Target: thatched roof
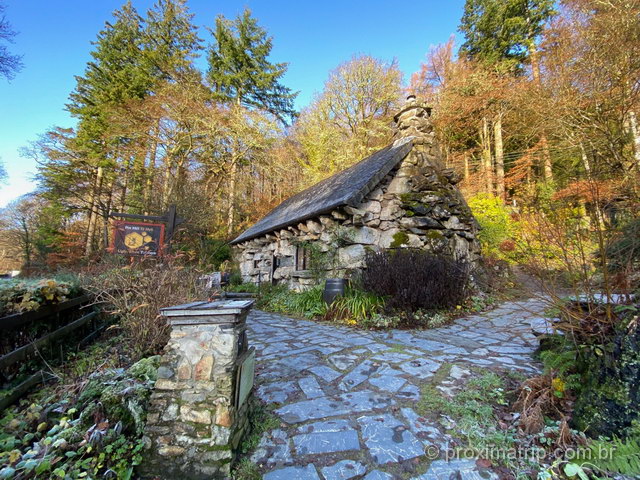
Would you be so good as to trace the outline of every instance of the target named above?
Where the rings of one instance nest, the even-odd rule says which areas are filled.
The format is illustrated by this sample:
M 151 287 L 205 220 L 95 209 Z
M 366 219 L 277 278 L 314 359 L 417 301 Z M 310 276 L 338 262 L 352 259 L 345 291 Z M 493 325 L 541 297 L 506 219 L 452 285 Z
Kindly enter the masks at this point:
M 412 147 L 412 137 L 406 137 L 396 141 L 391 145 L 373 154 L 347 169 L 332 176 L 289 198 L 276 207 L 264 217 L 230 243 L 237 244 L 329 212 L 339 207 L 349 205 L 354 206 L 361 202 L 368 193 L 372 191 L 387 174 L 408 154 Z

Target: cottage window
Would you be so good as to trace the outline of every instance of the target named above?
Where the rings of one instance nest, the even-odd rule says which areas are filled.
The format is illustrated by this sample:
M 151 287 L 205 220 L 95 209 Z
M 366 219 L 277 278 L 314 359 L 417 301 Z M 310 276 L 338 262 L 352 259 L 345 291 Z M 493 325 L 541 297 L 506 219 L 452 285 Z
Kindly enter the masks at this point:
M 253 263 L 254 268 L 256 269 L 260 267 L 260 260 L 254 260 Z
M 310 269 L 311 259 L 311 252 L 309 248 L 298 246 L 296 249 L 296 271 L 302 271 Z

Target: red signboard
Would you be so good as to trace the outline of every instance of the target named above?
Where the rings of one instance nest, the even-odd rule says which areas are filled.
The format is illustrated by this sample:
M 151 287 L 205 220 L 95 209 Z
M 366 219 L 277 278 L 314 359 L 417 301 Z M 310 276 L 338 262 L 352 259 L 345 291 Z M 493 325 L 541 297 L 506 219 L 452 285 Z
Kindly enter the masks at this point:
M 160 224 L 124 221 L 116 221 L 113 225 L 113 242 L 111 250 L 114 253 L 131 256 L 158 256 L 162 255 L 164 242 L 164 236 L 165 224 Z

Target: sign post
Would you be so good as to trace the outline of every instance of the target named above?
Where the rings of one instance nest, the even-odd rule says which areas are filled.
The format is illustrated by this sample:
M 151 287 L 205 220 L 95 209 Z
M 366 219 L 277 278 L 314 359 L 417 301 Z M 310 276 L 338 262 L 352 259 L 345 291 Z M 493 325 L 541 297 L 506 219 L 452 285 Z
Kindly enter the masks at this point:
M 153 257 L 162 256 L 170 247 L 171 241 L 177 226 L 185 221 L 177 216 L 176 205 L 171 205 L 164 216 L 156 216 L 120 213 L 111 213 L 111 217 L 125 219 L 114 221 L 113 232 L 111 252 L 129 256 L 140 256 Z M 141 220 L 136 222 L 131 220 Z

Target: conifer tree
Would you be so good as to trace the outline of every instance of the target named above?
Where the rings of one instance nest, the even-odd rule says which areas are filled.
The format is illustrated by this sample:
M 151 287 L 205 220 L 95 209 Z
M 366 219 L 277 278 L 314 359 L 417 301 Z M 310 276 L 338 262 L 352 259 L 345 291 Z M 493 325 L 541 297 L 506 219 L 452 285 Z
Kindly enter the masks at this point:
M 247 9 L 232 22 L 222 16 L 218 16 L 213 34 L 215 42 L 210 48 L 208 57 L 209 69 L 207 77 L 217 99 L 227 102 L 232 102 L 246 107 L 264 110 L 274 115 L 282 121 L 294 117 L 293 99 L 298 95 L 282 84 L 281 80 L 287 69 L 287 63 L 271 63 L 268 58 L 273 46 L 272 39 L 251 15 L 250 10 Z
M 459 31 L 464 34 L 465 41 L 461 47 L 461 54 L 492 66 L 498 66 L 503 70 L 515 72 L 522 71 L 523 65 L 528 62 L 535 47 L 535 39 L 542 33 L 545 23 L 553 13 L 553 0 L 467 0 L 465 6 Z
M 108 214 L 99 205 L 101 196 L 105 186 L 113 184 L 118 159 L 107 142 L 108 118 L 108 109 L 130 99 L 143 98 L 150 90 L 153 80 L 144 64 L 142 52 L 143 41 L 141 19 L 129 0 L 122 8 L 114 12 L 115 21 L 111 23 L 107 22 L 94 43 L 95 49 L 91 52 L 92 60 L 88 63 L 83 76 L 76 77 L 76 87 L 70 96 L 71 103 L 66 106 L 70 113 L 79 119 L 76 138 L 74 142 L 80 157 L 91 165 L 95 176 L 91 192 L 87 199 L 88 217 L 86 240 L 86 252 L 90 253 L 93 248 L 93 242 L 99 216 Z
M 144 47 L 146 67 L 155 78 L 174 82 L 198 74 L 192 62 L 198 55 L 198 51 L 202 49 L 201 40 L 197 34 L 197 27 L 192 23 L 193 15 L 189 11 L 185 0 L 159 0 L 147 13 L 144 32 Z
M 293 101 L 296 94 L 279 82 L 287 69 L 287 63 L 271 63 L 268 58 L 272 48 L 272 39 L 251 15 L 250 10 L 247 9 L 232 22 L 221 15 L 216 18 L 215 30 L 213 30 L 214 44 L 210 46 L 208 58 L 209 68 L 207 76 L 215 98 L 238 109 L 243 107 L 254 110 L 268 112 L 284 123 L 295 116 Z M 227 231 L 230 235 L 235 228 L 236 218 L 236 205 L 238 172 L 241 164 L 251 163 L 250 155 L 239 155 L 239 152 L 252 150 L 244 147 L 237 138 L 230 140 L 230 148 L 228 155 L 230 159 L 229 180 L 229 201 L 227 213 Z M 237 113 L 236 118 L 243 117 Z

